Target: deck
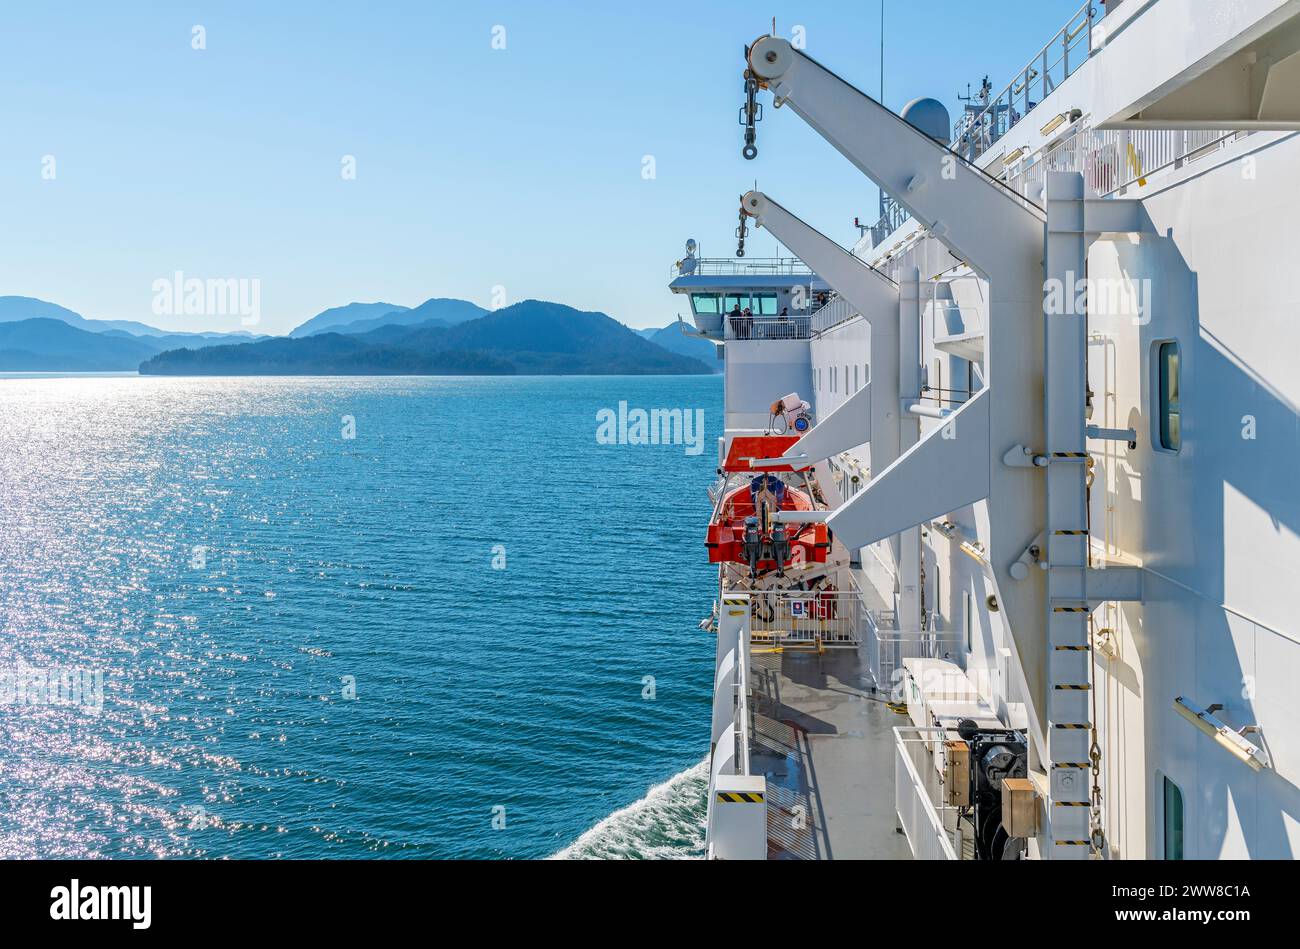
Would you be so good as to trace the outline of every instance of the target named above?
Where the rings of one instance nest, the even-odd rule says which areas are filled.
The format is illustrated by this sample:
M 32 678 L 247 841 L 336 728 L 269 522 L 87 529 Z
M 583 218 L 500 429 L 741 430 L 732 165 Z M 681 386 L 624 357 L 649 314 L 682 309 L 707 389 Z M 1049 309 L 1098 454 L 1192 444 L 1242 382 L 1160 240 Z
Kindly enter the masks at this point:
M 873 692 L 865 648 L 770 652 L 756 646 L 751 655 L 753 722 L 751 748 L 751 771 L 767 776 L 769 859 L 912 859 L 905 837 L 898 831 L 894 803 L 894 726 L 909 724 L 907 718 L 889 709 L 886 695 Z

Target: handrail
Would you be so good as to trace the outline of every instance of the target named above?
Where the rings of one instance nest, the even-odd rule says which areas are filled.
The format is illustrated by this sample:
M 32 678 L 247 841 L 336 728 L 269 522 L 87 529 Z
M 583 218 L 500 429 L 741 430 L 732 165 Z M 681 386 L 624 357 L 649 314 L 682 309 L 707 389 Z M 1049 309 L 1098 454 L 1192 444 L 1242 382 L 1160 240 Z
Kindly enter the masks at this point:
M 725 340 L 777 340 L 806 339 L 811 337 L 811 316 L 805 312 L 800 314 L 781 316 L 733 316 L 727 313 L 725 321 Z
M 821 333 L 850 319 L 857 315 L 857 311 L 842 297 L 835 295 L 827 303 L 812 314 L 811 328 L 813 335 Z
M 1008 174 L 1007 185 L 1028 195 L 1042 190 L 1048 171 L 1077 171 L 1083 173 L 1088 196 L 1105 197 L 1136 183 L 1145 184 L 1147 179 L 1171 167 L 1178 167 L 1212 152 L 1249 133 L 1224 130 L 1141 129 L 1106 130 L 1082 128 L 1043 151 L 1029 156 Z
M 675 263 L 670 267 L 670 276 L 813 276 L 811 269 L 799 258 L 776 257 L 739 259 L 725 258 L 695 258 L 693 268 L 685 269 L 686 260 Z
M 901 828 L 916 859 L 936 859 L 957 860 L 958 856 L 938 810 L 932 801 L 908 745 L 928 746 L 937 738 L 944 738 L 944 729 L 933 728 L 895 727 L 895 808 Z
M 983 110 L 972 116 L 969 111 L 954 124 L 952 150 L 973 161 L 1032 110 L 1092 55 L 1092 26 L 1097 18 L 1092 0 L 1088 0 L 1069 19 L 997 96 L 988 102 Z M 1071 55 L 1079 37 L 1086 33 L 1088 45 L 1086 55 L 1078 57 L 1071 64 Z M 1031 101 L 1032 90 L 1036 80 L 1040 80 L 1038 102 Z M 1049 63 L 1048 55 L 1060 43 L 1060 57 Z M 1062 67 L 1058 78 L 1053 78 L 1052 71 L 1058 65 Z M 1018 114 L 1014 108 L 1018 99 L 1024 107 Z

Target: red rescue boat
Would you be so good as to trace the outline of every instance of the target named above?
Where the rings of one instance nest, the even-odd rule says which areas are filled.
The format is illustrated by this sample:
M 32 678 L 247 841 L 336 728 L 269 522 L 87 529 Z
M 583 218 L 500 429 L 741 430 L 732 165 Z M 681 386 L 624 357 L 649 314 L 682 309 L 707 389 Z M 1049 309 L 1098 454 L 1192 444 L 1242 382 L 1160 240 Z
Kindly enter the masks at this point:
M 790 445 L 798 441 L 798 435 L 755 435 L 734 438 L 723 469 L 730 474 L 747 473 L 738 486 L 725 486 L 705 539 L 710 563 L 748 563 L 750 578 L 771 570 L 783 577 L 788 564 L 826 563 L 831 541 L 827 525 L 822 523 L 777 523 L 772 516 L 778 511 L 816 511 L 809 490 L 789 484 L 781 474 L 797 471 L 787 464 L 755 471 L 751 461 L 781 457 Z

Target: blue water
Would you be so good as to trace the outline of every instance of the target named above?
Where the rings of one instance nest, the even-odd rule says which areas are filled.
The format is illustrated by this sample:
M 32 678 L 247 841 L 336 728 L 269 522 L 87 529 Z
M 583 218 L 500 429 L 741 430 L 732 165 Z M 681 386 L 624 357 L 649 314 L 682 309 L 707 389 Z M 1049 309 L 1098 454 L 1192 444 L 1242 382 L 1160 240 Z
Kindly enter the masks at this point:
M 197 379 L 72 377 L 0 379 L 0 669 L 14 684 L 0 708 L 0 857 L 407 857 L 684 856 L 700 853 L 713 640 L 698 629 L 714 582 L 701 542 L 723 394 L 719 377 L 434 379 L 426 378 Z M 704 452 L 690 456 L 683 445 L 598 445 L 596 413 L 624 400 L 634 407 L 704 409 Z M 84 691 L 79 707 L 53 703 L 24 677 L 51 668 L 102 673 L 102 711 Z

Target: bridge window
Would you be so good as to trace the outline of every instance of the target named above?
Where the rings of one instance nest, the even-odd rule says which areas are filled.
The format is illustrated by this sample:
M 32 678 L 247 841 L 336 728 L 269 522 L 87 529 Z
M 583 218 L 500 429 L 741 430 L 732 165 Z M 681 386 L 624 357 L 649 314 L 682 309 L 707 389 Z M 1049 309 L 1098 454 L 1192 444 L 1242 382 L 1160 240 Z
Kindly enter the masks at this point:
M 1181 791 L 1168 777 L 1163 777 L 1164 845 L 1164 860 L 1184 860 L 1183 833 L 1183 799 Z
M 1180 348 L 1178 342 L 1172 340 L 1156 343 L 1156 365 L 1158 444 L 1164 450 L 1177 452 L 1181 445 L 1181 369 Z
M 692 295 L 692 305 L 695 313 L 701 315 L 715 315 L 720 312 L 719 305 L 719 298 L 716 294 L 698 293 Z
M 765 293 L 761 294 L 753 294 L 751 304 L 754 315 L 773 316 L 777 315 L 778 311 L 777 303 L 778 299 L 777 295 L 773 293 Z

